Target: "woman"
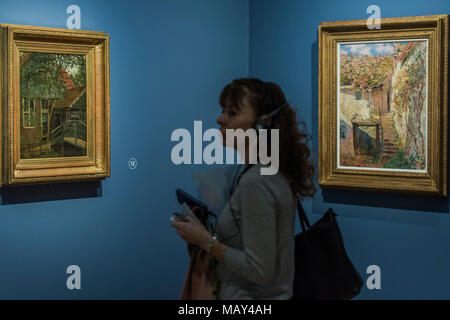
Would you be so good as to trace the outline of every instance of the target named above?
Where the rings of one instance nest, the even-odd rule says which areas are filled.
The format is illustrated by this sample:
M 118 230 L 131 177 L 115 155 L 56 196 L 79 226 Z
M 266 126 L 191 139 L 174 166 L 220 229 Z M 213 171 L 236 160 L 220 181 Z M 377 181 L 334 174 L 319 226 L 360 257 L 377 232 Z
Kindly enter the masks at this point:
M 234 80 L 223 89 L 220 98 L 222 112 L 216 121 L 220 126 L 224 145 L 226 145 L 226 129 L 241 129 L 246 130 L 262 123 L 266 129 L 279 129 L 279 171 L 274 175 L 260 175 L 261 164 L 249 165 L 248 147 L 245 154 L 239 155 L 245 160 L 246 166 L 235 179 L 232 194 L 228 203 L 218 217 L 215 238 L 197 221 L 190 218 L 186 221 L 177 220 L 172 222 L 181 238 L 190 243 L 198 245 L 218 260 L 217 274 L 220 287 L 218 299 L 290 299 L 292 295 L 292 288 L 294 276 L 294 227 L 297 196 L 304 197 L 313 197 L 316 190 L 313 183 L 314 167 L 309 159 L 310 151 L 306 144 L 307 135 L 299 130 L 295 111 L 290 107 L 280 87 L 273 83 L 251 78 Z M 237 148 L 236 139 L 228 139 L 233 143 L 227 147 Z

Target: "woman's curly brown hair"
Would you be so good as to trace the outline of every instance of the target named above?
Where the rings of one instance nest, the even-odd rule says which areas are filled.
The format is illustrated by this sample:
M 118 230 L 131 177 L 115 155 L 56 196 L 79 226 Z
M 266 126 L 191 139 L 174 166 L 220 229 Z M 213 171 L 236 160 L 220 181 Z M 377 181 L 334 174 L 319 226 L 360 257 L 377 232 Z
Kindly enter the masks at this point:
M 271 118 L 269 129 L 279 129 L 279 148 L 280 172 L 286 177 L 290 184 L 293 191 L 300 195 L 301 198 L 308 197 L 314 197 L 316 190 L 314 183 L 314 177 L 315 169 L 313 164 L 310 159 L 310 150 L 307 144 L 310 137 L 307 133 L 306 125 L 303 119 L 297 120 L 296 111 L 291 107 L 283 108 Z M 220 96 L 220 103 L 223 108 L 230 103 L 239 109 L 245 97 L 255 109 L 258 118 L 275 110 L 287 102 L 284 94 L 281 88 L 277 84 L 270 82 L 265 82 L 256 78 L 244 78 L 234 80 L 224 88 Z M 298 129 L 300 125 L 302 130 Z

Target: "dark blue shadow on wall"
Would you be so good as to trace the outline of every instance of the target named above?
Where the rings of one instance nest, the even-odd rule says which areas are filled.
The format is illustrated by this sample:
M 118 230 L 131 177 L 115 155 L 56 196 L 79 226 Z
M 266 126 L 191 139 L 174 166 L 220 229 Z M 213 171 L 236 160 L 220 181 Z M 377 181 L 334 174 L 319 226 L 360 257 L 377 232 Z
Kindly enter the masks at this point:
M 100 180 L 94 180 L 90 181 L 63 183 L 44 184 L 25 186 L 10 186 L 1 188 L 2 201 L 2 205 L 25 203 L 73 199 L 99 197 L 102 195 L 101 182 Z
M 322 189 L 323 202 L 332 203 L 346 204 L 396 209 L 442 213 L 448 213 L 448 199 L 443 197 L 430 196 L 397 194 L 389 193 L 352 190 L 332 189 Z
M 324 203 L 345 204 L 378 207 L 418 211 L 441 213 L 449 213 L 449 204 L 448 197 L 427 196 L 407 194 L 361 191 L 355 190 L 328 188 L 324 189 L 320 188 Z M 312 100 L 312 108 L 317 111 L 312 113 L 312 124 L 313 132 L 318 133 L 318 53 L 318 40 L 311 45 L 311 80 L 312 86 L 311 90 Z M 318 135 L 313 135 L 313 147 L 315 159 L 318 159 Z M 449 156 L 447 156 L 447 168 L 449 168 Z M 449 179 L 447 173 L 447 186 L 449 186 Z M 450 127 L 449 125 L 447 135 L 450 133 Z M 447 122 L 449 123 L 450 117 Z

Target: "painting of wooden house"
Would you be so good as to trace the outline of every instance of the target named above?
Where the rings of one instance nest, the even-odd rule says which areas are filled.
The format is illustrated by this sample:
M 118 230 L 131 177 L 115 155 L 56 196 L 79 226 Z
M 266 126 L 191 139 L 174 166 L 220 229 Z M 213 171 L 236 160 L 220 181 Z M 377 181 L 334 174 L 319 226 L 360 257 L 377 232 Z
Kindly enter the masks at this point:
M 20 126 L 21 158 L 65 157 L 72 156 L 86 156 L 86 136 L 87 132 L 86 121 L 86 91 L 85 68 L 85 57 L 72 55 L 36 53 L 29 52 L 21 55 L 21 109 Z

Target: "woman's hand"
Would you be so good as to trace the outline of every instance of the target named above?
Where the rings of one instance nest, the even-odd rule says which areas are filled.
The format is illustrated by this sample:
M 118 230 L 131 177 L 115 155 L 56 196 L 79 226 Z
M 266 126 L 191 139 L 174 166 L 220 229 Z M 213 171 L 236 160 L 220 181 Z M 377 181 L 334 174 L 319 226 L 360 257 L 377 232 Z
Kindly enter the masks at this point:
M 189 243 L 198 245 L 203 248 L 211 237 L 210 233 L 206 229 L 200 222 L 200 221 L 192 217 L 188 216 L 187 215 L 186 220 L 182 220 L 177 218 L 171 222 L 171 226 L 177 229 L 177 232 L 182 239 Z

